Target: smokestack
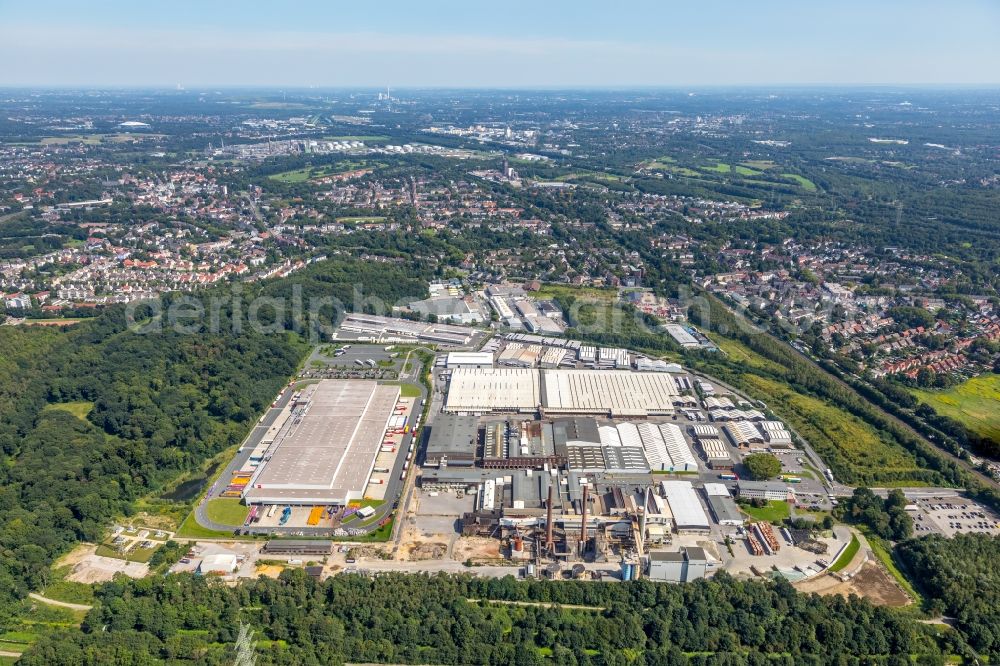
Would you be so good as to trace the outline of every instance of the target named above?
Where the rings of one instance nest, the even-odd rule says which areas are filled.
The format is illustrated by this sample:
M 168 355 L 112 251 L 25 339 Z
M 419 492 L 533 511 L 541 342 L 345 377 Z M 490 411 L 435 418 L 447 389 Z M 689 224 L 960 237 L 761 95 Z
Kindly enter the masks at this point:
M 581 546 L 581 550 L 585 550 L 586 546 L 587 532 L 588 486 L 583 486 L 583 503 L 580 538 Z
M 548 554 L 552 554 L 554 551 L 553 524 L 553 488 L 550 480 L 548 491 L 546 529 L 546 542 L 545 546 Z

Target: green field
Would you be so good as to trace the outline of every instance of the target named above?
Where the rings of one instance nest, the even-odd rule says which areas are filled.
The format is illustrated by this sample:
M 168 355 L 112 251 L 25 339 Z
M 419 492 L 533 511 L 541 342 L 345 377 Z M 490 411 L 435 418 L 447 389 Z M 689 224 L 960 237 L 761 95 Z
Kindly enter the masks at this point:
M 713 165 L 705 167 L 701 167 L 701 170 L 708 172 L 723 174 L 735 173 L 741 176 L 752 176 L 761 175 L 762 172 L 758 170 L 745 165 L 739 164 L 734 166 L 723 162 L 719 162 Z
M 849 545 L 832 565 L 830 566 L 829 571 L 833 572 L 837 572 L 845 568 L 850 563 L 860 548 L 860 542 L 856 535 L 854 535 Z
M 963 383 L 943 391 L 912 390 L 912 393 L 922 402 L 930 406 L 938 413 L 952 418 L 958 421 L 971 431 L 983 437 L 1000 442 L 1000 374 L 987 374 L 970 379 Z
M 401 397 L 406 397 L 413 398 L 420 397 L 421 393 L 419 387 L 413 384 L 397 382 L 388 382 L 388 384 L 400 386 L 400 393 Z
M 366 167 L 366 163 L 360 162 L 350 162 L 346 163 L 341 163 L 334 166 L 318 167 L 309 167 L 272 174 L 268 178 L 275 181 L 286 183 L 301 183 L 362 168 Z
M 745 391 L 749 396 L 763 401 L 781 419 L 812 445 L 834 468 L 842 466 L 860 477 L 884 476 L 887 480 L 879 481 L 879 485 L 922 485 L 917 479 L 906 480 L 920 469 L 912 455 L 900 446 L 884 440 L 872 426 L 848 411 L 817 397 L 797 392 L 780 379 L 788 373 L 785 368 L 757 353 L 738 341 L 713 334 L 712 338 L 729 359 L 750 370 L 728 378 L 739 388 Z
M 793 180 L 797 182 L 799 186 L 808 191 L 813 192 L 817 190 L 817 186 L 809 179 L 797 174 L 788 173 L 784 173 L 780 175 L 785 178 Z
M 176 536 L 186 538 L 234 538 L 233 533 L 228 531 L 218 531 L 203 527 L 197 521 L 192 511 L 185 519 L 176 532 Z
M 231 525 L 235 527 L 242 526 L 249 512 L 249 508 L 241 503 L 240 498 L 215 498 L 208 501 L 206 508 L 206 513 L 209 519 L 215 522 L 226 525 Z
M 45 410 L 60 411 L 65 411 L 77 417 L 82 420 L 86 420 L 87 417 L 92 410 L 94 406 L 93 402 L 83 401 L 76 401 L 78 402 L 56 403 L 50 404 L 45 407 Z
M 267 177 L 272 180 L 285 183 L 300 183 L 308 181 L 312 176 L 313 171 L 312 167 L 305 168 L 274 174 Z
M 779 523 L 790 516 L 790 508 L 788 502 L 784 501 L 770 500 L 765 507 L 758 508 L 747 505 L 741 505 L 741 510 L 755 520 L 773 523 Z
M 818 398 L 798 393 L 781 382 L 754 375 L 744 375 L 743 379 L 772 409 L 817 449 L 821 456 L 829 458 L 839 458 L 842 463 L 864 476 L 874 470 L 885 473 L 899 472 L 901 479 L 919 469 L 910 454 L 900 447 L 891 445 L 882 440 L 873 428 L 859 418 Z M 907 485 L 914 485 L 914 481 L 906 481 Z
M 769 160 L 748 160 L 740 164 L 751 169 L 764 171 L 773 168 L 776 166 L 774 162 Z

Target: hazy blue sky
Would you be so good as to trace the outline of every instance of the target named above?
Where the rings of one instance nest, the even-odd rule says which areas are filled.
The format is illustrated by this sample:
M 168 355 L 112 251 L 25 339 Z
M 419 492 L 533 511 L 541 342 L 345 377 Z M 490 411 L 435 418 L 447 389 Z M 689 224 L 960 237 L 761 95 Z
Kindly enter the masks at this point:
M 521 86 L 916 83 L 1000 84 L 1000 3 L 995 0 L 839 0 L 726 0 L 670 1 L 509 0 L 448 2 L 437 0 L 297 1 L 159 0 L 0 1 L 0 85 L 199 85 L 360 86 Z

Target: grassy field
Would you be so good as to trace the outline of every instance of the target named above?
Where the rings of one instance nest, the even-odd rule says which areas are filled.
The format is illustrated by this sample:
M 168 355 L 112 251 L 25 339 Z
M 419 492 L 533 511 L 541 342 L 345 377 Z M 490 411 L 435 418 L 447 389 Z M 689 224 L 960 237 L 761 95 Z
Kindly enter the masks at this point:
M 241 503 L 240 498 L 215 498 L 208 501 L 206 508 L 206 513 L 209 519 L 215 522 L 226 525 L 231 525 L 235 527 L 242 526 L 250 509 Z
M 413 384 L 397 382 L 387 382 L 388 384 L 393 385 L 400 386 L 401 392 L 401 397 L 409 397 L 413 398 L 418 397 L 421 395 L 419 387 Z
M 748 160 L 740 164 L 748 168 L 761 171 L 770 169 L 776 166 L 774 162 L 769 160 Z
M 787 420 L 790 425 L 816 448 L 820 455 L 829 458 L 837 457 L 846 465 L 862 474 L 873 471 L 912 473 L 918 469 L 911 455 L 901 448 L 884 442 L 872 427 L 857 417 L 818 398 L 798 393 L 783 383 L 755 375 L 744 375 L 745 382 L 755 389 L 754 393 L 763 397 L 775 413 Z
M 722 174 L 727 174 L 734 173 L 741 176 L 754 176 L 761 175 L 762 172 L 758 170 L 745 165 L 739 164 L 734 166 L 723 162 L 719 162 L 711 166 L 705 167 L 701 167 L 701 170 L 708 172 Z
M 813 192 L 817 190 L 817 186 L 809 179 L 797 174 L 788 173 L 784 173 L 780 176 L 793 180 L 797 182 L 799 186 L 808 191 Z
M 851 561 L 857 553 L 860 548 L 860 542 L 856 535 L 854 535 L 849 545 L 832 565 L 830 566 L 829 571 L 834 572 L 838 572 L 845 568 Z
M 568 182 L 580 180 L 593 180 L 611 182 L 622 182 L 622 177 L 618 175 L 598 171 L 582 170 L 578 170 L 558 176 L 552 179 L 555 182 Z
M 232 532 L 228 531 L 219 531 L 206 528 L 200 525 L 195 518 L 194 512 L 190 512 L 176 532 L 176 536 L 186 538 L 235 538 Z
M 875 429 L 856 416 L 843 409 L 816 397 L 797 392 L 780 379 L 788 372 L 781 366 L 765 358 L 738 341 L 713 334 L 712 338 L 729 359 L 754 371 L 728 377 L 731 382 L 754 398 L 762 400 L 780 419 L 784 420 L 800 435 L 812 444 L 837 473 L 837 467 L 849 469 L 860 477 L 873 477 L 884 471 L 888 477 L 896 473 L 900 479 L 917 472 L 919 468 L 911 454 L 900 446 L 882 439 Z M 916 480 L 880 481 L 879 485 L 924 485 Z M 761 376 L 759 372 L 770 376 Z
M 939 413 L 957 420 L 970 430 L 984 437 L 1000 442 L 1000 374 L 988 374 L 970 379 L 963 383 L 943 391 L 912 390 L 912 393 L 922 402 L 930 406 Z
M 308 181 L 312 176 L 313 170 L 312 166 L 300 169 L 293 170 L 270 175 L 269 179 L 285 183 L 300 183 Z
M 94 590 L 93 585 L 65 580 L 65 576 L 70 573 L 70 567 L 66 566 L 53 570 L 53 581 L 40 590 L 42 596 L 59 601 L 82 604 L 92 604 L 94 599 Z
M 790 508 L 788 502 L 784 501 L 771 500 L 767 502 L 767 506 L 758 508 L 747 505 L 741 505 L 740 509 L 754 520 L 775 523 L 779 523 L 790 516 Z
M 347 224 L 370 223 L 379 223 L 385 221 L 385 216 L 356 216 L 352 217 L 348 216 L 349 217 L 340 217 L 335 220 L 339 223 Z
M 92 410 L 94 406 L 93 402 L 85 401 L 77 401 L 79 402 L 56 403 L 50 404 L 45 407 L 45 410 L 55 410 L 67 412 L 85 421 L 87 417 Z
M 612 303 L 617 297 L 617 292 L 615 289 L 591 287 L 579 287 L 567 285 L 549 284 L 544 284 L 541 288 L 535 295 L 538 299 L 550 299 L 560 296 L 569 296 L 577 298 Z

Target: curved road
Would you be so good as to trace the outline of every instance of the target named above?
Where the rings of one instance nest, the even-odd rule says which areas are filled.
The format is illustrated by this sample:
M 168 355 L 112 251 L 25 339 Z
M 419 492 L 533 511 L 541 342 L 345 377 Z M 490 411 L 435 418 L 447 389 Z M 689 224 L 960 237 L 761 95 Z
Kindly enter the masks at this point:
M 45 604 L 66 608 L 78 611 L 88 611 L 92 609 L 92 605 L 81 604 L 66 602 L 48 598 L 36 593 L 28 593 L 30 598 Z

